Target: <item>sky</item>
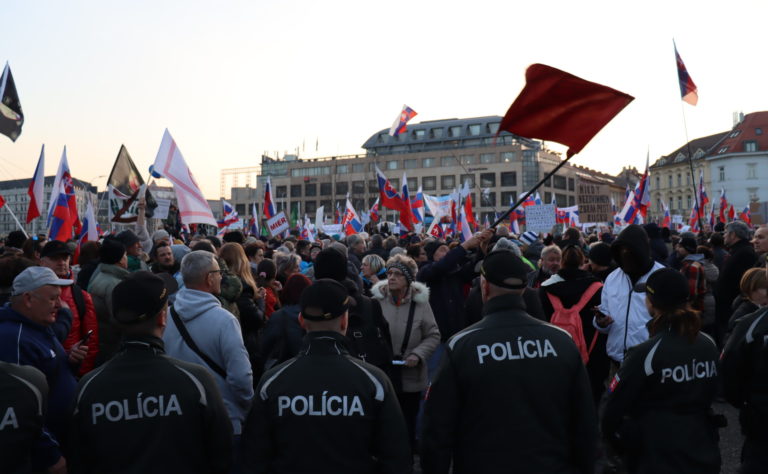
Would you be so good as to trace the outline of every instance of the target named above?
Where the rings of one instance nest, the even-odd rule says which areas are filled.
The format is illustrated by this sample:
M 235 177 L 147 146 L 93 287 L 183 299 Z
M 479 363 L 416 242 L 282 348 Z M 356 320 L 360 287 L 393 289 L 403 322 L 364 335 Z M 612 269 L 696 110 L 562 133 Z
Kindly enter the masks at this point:
M 762 49 L 768 1 L 656 1 L 635 2 L 554 0 L 533 2 L 425 0 L 411 1 L 234 1 L 160 0 L 108 1 L 4 0 L 0 47 L 0 64 L 9 61 L 25 116 L 23 132 L 15 143 L 0 135 L 0 180 L 31 177 L 43 143 L 46 149 L 46 175 L 55 174 L 64 144 L 73 175 L 103 188 L 121 144 L 125 145 L 143 175 L 153 163 L 165 128 L 170 131 L 207 198 L 218 199 L 220 169 L 256 166 L 262 153 L 291 152 L 303 147 L 305 157 L 363 153 L 361 146 L 372 134 L 389 127 L 405 103 L 419 113 L 412 122 L 504 114 L 523 86 L 525 69 L 532 63 L 543 63 L 633 95 L 636 99 L 572 159 L 577 164 L 616 174 L 625 164 L 643 168 L 647 152 L 652 160 L 673 151 L 689 139 L 731 129 L 734 112 L 768 111 L 768 97 L 764 85 L 768 72 Z M 673 37 L 700 94 L 695 108 L 681 102 L 673 53 Z

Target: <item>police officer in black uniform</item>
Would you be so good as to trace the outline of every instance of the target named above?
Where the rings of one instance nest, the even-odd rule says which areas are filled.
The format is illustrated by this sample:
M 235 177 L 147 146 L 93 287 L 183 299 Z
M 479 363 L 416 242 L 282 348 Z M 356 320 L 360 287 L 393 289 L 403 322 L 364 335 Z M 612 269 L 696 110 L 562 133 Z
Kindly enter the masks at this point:
M 68 460 L 75 473 L 139 472 L 144 473 L 227 473 L 232 461 L 232 427 L 216 383 L 204 367 L 170 358 L 164 354 L 162 334 L 166 324 L 168 295 L 178 289 L 172 277 L 155 275 L 145 271 L 137 271 L 117 285 L 113 292 L 113 314 L 125 336 L 121 351 L 103 366 L 85 376 L 79 383 L 72 423 L 71 452 Z
M 381 370 L 349 355 L 344 335 L 348 324 L 349 296 L 344 286 L 335 280 L 320 279 L 304 290 L 301 299 L 300 323 L 308 331 L 304 347 L 298 356 L 271 369 L 263 375 L 258 385 L 252 409 L 246 421 L 242 439 L 243 468 L 246 473 L 332 473 L 336 474 L 409 473 L 413 467 L 407 429 L 390 380 Z
M 482 320 L 449 338 L 441 366 L 429 390 L 425 407 L 421 462 L 424 474 L 447 474 L 453 459 L 453 473 L 592 473 L 596 456 L 597 420 L 588 378 L 576 345 L 565 331 L 536 319 L 526 313 L 522 295 L 525 290 L 529 268 L 520 258 L 507 251 L 494 251 L 481 262 L 481 290 L 484 303 Z
M 768 466 L 768 308 L 763 308 L 742 318 L 736 326 L 723 351 L 722 361 L 724 393 L 726 400 L 740 410 L 740 418 L 741 430 L 745 437 L 741 455 L 742 466 L 740 472 L 746 474 L 767 472 Z
M 602 422 L 603 434 L 624 456 L 628 471 L 654 474 L 677 473 L 717 474 L 720 469 L 720 460 L 718 428 L 721 418 L 713 415 L 711 406 L 717 394 L 719 379 L 719 355 L 715 342 L 701 330 L 701 317 L 688 306 L 688 282 L 682 274 L 672 269 L 662 269 L 652 273 L 647 282 L 636 285 L 633 291 L 646 292 L 646 305 L 652 318 L 648 325 L 650 339 L 629 350 L 620 369 L 611 382 Z
M 30 470 L 48 468 L 55 472 L 54 465 L 64 469 L 65 463 L 57 444 L 44 430 L 43 424 L 48 394 L 48 387 L 44 373 L 33 367 L 0 362 L 0 471 L 10 473 L 30 472 Z

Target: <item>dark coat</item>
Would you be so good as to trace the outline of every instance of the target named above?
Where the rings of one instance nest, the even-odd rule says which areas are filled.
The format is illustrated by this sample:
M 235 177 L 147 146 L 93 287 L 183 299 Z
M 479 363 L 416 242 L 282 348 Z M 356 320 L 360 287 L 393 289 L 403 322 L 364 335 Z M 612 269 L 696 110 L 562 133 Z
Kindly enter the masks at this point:
M 725 261 L 717 281 L 715 293 L 716 303 L 716 320 L 721 327 L 725 325 L 731 316 L 731 306 L 734 300 L 740 293 L 740 281 L 744 273 L 750 268 L 752 268 L 757 260 L 757 256 L 751 243 L 746 240 L 740 240 L 730 247 L 730 255 Z
M 304 329 L 299 325 L 298 318 L 301 307 L 297 304 L 285 306 L 272 314 L 262 332 L 260 340 L 263 361 L 270 363 L 270 369 L 273 362 L 280 363 L 296 356 L 299 352 L 302 346 L 305 333 Z

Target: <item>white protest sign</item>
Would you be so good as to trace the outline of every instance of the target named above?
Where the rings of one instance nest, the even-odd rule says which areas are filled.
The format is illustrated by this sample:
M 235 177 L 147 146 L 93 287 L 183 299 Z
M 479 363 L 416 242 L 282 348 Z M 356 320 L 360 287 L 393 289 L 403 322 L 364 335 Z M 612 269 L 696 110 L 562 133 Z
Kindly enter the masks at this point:
M 157 202 L 157 206 L 154 212 L 153 218 L 158 219 L 165 219 L 168 217 L 169 209 L 171 203 L 170 199 L 155 198 L 156 202 Z
M 676 215 L 671 215 L 671 219 L 672 223 L 682 224 L 683 222 L 683 217 L 684 216 L 675 214 Z
M 282 233 L 287 230 L 288 230 L 289 226 L 288 220 L 283 212 L 279 212 L 273 217 L 267 221 L 268 228 L 270 233 L 273 237 Z
M 541 205 L 533 205 L 525 207 L 526 230 L 536 232 L 550 232 L 552 228 L 556 225 L 556 214 L 555 205 L 551 204 L 543 204 Z
M 323 230 L 325 234 L 330 235 L 340 235 L 343 233 L 341 224 L 324 224 L 323 226 Z

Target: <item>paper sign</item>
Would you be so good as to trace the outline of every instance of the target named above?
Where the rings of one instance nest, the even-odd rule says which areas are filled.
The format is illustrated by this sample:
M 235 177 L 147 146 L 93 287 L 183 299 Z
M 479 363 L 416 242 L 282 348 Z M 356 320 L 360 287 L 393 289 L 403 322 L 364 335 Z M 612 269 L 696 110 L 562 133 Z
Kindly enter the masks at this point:
M 674 214 L 676 215 L 671 215 L 671 222 L 674 223 L 682 224 L 683 222 L 683 217 L 682 215 L 678 215 Z
M 170 199 L 155 198 L 157 205 L 156 209 L 154 211 L 153 218 L 158 219 L 165 219 L 168 217 L 169 209 L 171 203 Z
M 283 212 L 279 212 L 273 217 L 267 221 L 268 228 L 270 233 L 273 237 L 282 233 L 288 229 L 289 225 L 288 220 Z
M 341 224 L 324 224 L 323 226 L 323 230 L 325 234 L 330 235 L 342 235 L 342 228 Z
M 545 204 L 541 205 L 533 205 L 525 207 L 526 230 L 536 232 L 550 232 L 556 224 L 556 214 L 555 205 L 551 204 Z

